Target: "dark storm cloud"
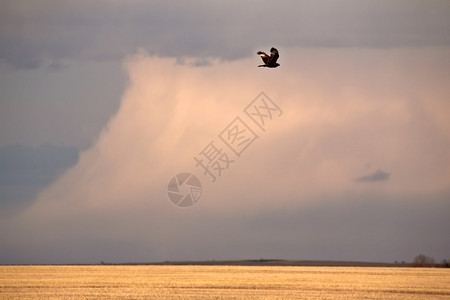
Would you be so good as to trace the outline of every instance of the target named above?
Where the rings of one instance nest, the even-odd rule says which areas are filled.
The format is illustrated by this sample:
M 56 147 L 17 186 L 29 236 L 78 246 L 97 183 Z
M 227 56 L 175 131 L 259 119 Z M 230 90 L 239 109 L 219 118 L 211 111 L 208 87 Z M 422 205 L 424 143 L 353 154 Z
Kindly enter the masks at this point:
M 6 185 L 25 184 L 48 184 L 58 175 L 60 171 L 66 169 L 78 162 L 78 149 L 71 147 L 65 147 L 46 144 L 36 147 L 31 147 L 17 144 L 0 148 L 0 186 Z
M 211 57 L 228 60 L 251 56 L 256 48 L 276 44 L 281 46 L 330 47 L 381 47 L 449 45 L 450 13 L 450 2 L 442 0 L 410 1 L 283 1 L 274 6 L 273 1 L 261 2 L 229 2 L 223 3 L 204 1 L 165 2 L 119 1 L 49 1 L 5 1 L 0 4 L 0 59 L 18 68 L 33 68 L 45 63 L 61 63 L 66 60 L 89 59 L 103 60 L 119 59 L 141 47 L 155 55 L 167 57 Z
M 71 147 L 56 146 L 47 144 L 36 147 L 30 147 L 18 144 L 0 147 L 0 207 L 1 215 L 9 215 L 13 212 L 18 210 L 33 201 L 38 191 L 50 183 L 65 170 L 78 162 L 78 149 Z
M 7 247 L 0 250 L 0 263 L 91 263 L 97 263 L 103 260 L 116 263 L 131 262 L 144 262 L 174 260 L 281 259 L 381 261 L 390 262 L 397 260 L 410 261 L 422 251 L 437 259 L 447 258 L 449 238 L 445 233 L 450 224 L 447 212 L 450 208 L 447 192 L 423 199 L 419 196 L 410 196 L 406 202 L 382 194 L 362 195 L 342 195 L 307 205 L 300 204 L 296 207 L 272 209 L 253 213 L 249 211 L 239 212 L 231 217 L 218 213 L 202 214 L 174 212 L 170 217 L 156 214 L 150 218 L 146 209 L 107 217 L 84 212 L 82 222 L 77 214 L 79 222 L 44 228 L 45 235 L 37 235 L 31 231 L 29 236 L 22 237 L 28 247 L 31 239 L 35 243 L 33 248 L 27 247 L 13 252 Z M 137 225 L 131 222 L 131 213 L 134 222 L 139 221 Z M 34 236 L 41 236 L 36 242 Z
M 355 180 L 358 182 L 372 182 L 383 181 L 388 180 L 391 174 L 387 172 L 380 170 L 378 170 L 370 174 L 360 177 Z
M 294 257 L 300 259 L 319 259 L 324 256 L 334 259 L 347 259 L 352 256 L 360 260 L 369 259 L 390 261 L 399 260 L 411 261 L 419 251 L 430 251 L 430 245 L 443 245 L 448 244 L 450 238 L 437 235 L 429 234 L 429 232 L 439 232 L 450 225 L 445 213 L 449 210 L 448 192 L 436 194 L 424 201 L 421 196 L 412 196 L 405 202 L 398 202 L 399 199 L 380 194 L 352 195 L 339 196 L 332 199 L 322 199 L 324 202 L 287 210 L 269 211 L 265 214 L 256 215 L 239 221 L 243 222 L 241 231 L 242 235 L 249 234 L 243 240 L 252 241 L 251 237 L 257 235 L 262 237 L 257 241 L 263 241 L 262 246 L 264 258 L 274 258 L 277 247 L 277 237 L 284 236 L 284 257 Z M 442 249 L 431 254 L 439 259 L 447 257 L 447 253 Z M 383 252 L 387 255 L 383 257 L 378 255 Z

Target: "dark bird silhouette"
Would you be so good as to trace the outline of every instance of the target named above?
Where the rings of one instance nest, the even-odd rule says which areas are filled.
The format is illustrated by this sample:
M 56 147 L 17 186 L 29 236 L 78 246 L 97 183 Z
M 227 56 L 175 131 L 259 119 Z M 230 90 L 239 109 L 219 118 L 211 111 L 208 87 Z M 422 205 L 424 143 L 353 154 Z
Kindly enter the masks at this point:
M 270 56 L 264 52 L 260 51 L 257 52 L 258 55 L 260 55 L 264 63 L 263 65 L 259 65 L 258 67 L 262 67 L 275 68 L 281 65 L 277 63 L 277 59 L 279 58 L 279 54 L 277 49 L 273 47 L 270 50 L 271 55 Z

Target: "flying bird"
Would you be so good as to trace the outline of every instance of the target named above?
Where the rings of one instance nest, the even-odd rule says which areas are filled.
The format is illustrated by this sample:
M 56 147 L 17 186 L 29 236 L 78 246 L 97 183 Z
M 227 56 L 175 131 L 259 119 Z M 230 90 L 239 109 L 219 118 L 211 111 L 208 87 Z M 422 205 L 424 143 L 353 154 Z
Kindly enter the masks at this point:
M 275 68 L 281 65 L 277 63 L 277 59 L 279 58 L 279 54 L 277 49 L 273 47 L 270 50 L 271 55 L 270 56 L 264 52 L 262 51 L 258 51 L 257 54 L 260 55 L 264 63 L 263 65 L 259 65 L 258 67 L 262 67 Z

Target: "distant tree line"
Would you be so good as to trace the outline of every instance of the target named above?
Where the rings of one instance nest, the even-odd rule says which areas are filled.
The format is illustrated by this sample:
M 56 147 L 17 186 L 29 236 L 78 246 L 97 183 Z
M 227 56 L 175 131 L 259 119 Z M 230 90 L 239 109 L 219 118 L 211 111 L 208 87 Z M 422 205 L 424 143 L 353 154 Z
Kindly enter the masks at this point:
M 448 260 L 444 259 L 441 263 L 436 263 L 434 259 L 434 258 L 427 256 L 423 254 L 419 254 L 421 255 L 416 256 L 412 264 L 413 267 L 438 267 L 449 268 L 450 266 L 450 260 Z

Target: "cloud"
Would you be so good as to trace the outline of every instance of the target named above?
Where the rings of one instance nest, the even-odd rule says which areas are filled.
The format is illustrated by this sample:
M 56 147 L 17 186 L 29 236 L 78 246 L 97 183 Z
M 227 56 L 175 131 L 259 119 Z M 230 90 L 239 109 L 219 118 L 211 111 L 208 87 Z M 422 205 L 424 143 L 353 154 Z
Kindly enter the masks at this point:
M 93 142 L 112 115 L 116 113 L 127 80 L 120 61 L 116 63 L 104 63 L 74 64 L 69 67 L 59 66 L 49 66 L 48 70 L 38 69 L 25 71 L 20 70 L 0 72 L 0 87 L 2 91 L 0 102 L 0 148 L 11 144 L 38 145 L 45 143 L 56 145 L 68 145 L 83 149 Z M 60 67 L 65 70 L 56 71 Z
M 356 181 L 361 182 L 371 182 L 384 181 L 388 180 L 391 174 L 387 172 L 380 170 L 378 170 L 370 174 L 357 178 Z
M 190 64 L 177 64 L 175 59 L 150 56 L 144 51 L 128 58 L 125 63 L 130 80 L 118 111 L 105 128 L 96 143 L 81 154 L 78 163 L 39 194 L 33 206 L 15 218 L 0 221 L 0 237 L 6 246 L 0 250 L 0 259 L 7 262 L 113 262 L 179 259 L 263 258 L 267 257 L 402 260 L 423 251 L 410 252 L 426 244 L 428 254 L 436 257 L 448 252 L 448 239 L 430 246 L 436 236 L 445 236 L 448 220 L 446 215 L 450 170 L 448 119 L 440 117 L 440 111 L 448 109 L 446 49 L 357 50 L 353 49 L 303 49 L 291 48 L 281 52 L 281 67 L 275 70 L 260 70 L 258 57 L 230 62 L 215 60 L 209 66 L 195 67 Z M 214 183 L 195 164 L 194 158 L 213 140 L 225 151 L 229 151 L 218 136 L 236 116 L 245 117 L 244 109 L 262 90 L 283 109 L 283 115 L 272 121 L 266 131 L 254 128 L 259 137 L 238 157 L 229 153 L 237 162 Z M 167 198 L 167 186 L 171 177 L 182 172 L 194 173 L 202 182 L 203 196 L 194 207 L 179 210 Z M 396 175 L 383 185 L 354 184 L 354 178 L 367 172 L 367 163 L 384 166 Z M 417 241 L 414 235 L 399 224 L 415 224 L 423 229 Z M 392 228 L 403 238 L 386 237 L 385 228 Z M 394 204 L 393 215 L 384 215 Z M 378 227 L 374 226 L 379 218 L 385 220 Z M 381 249 L 373 250 L 373 245 L 384 245 Z M 408 257 L 397 257 L 401 253 L 407 253 Z M 426 220 L 434 220 L 428 227 Z
M 35 68 L 42 65 L 57 66 L 65 65 L 67 61 L 90 60 L 120 60 L 129 53 L 141 47 L 159 57 L 194 58 L 210 57 L 222 60 L 235 60 L 250 56 L 260 47 L 374 47 L 378 48 L 393 47 L 417 47 L 450 45 L 450 39 L 448 35 L 450 6 L 446 0 L 418 1 L 366 1 L 348 0 L 337 3 L 333 1 L 282 1 L 274 11 L 272 1 L 254 3 L 194 1 L 179 3 L 129 1 L 125 3 L 118 1 L 75 1 L 57 2 L 48 0 L 38 2 L 28 1 L 25 5 L 12 1 L 2 1 L 0 13 L 0 58 L 16 68 Z
M 19 184 L 23 185 L 34 184 L 49 184 L 59 175 L 61 171 L 66 169 L 76 164 L 78 160 L 78 149 L 71 147 L 57 146 L 48 144 L 44 144 L 36 147 L 30 147 L 18 144 L 0 147 L 0 185 L 15 185 Z
M 38 192 L 44 188 L 58 177 L 65 171 L 77 163 L 78 159 L 78 149 L 71 147 L 56 146 L 49 144 L 43 144 L 39 146 L 33 147 L 18 144 L 14 144 L 0 148 L 0 200 L 1 216 L 10 217 L 14 216 L 17 212 L 26 208 L 35 200 Z

